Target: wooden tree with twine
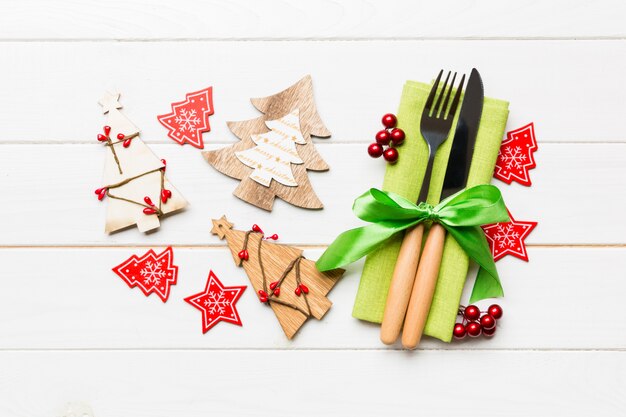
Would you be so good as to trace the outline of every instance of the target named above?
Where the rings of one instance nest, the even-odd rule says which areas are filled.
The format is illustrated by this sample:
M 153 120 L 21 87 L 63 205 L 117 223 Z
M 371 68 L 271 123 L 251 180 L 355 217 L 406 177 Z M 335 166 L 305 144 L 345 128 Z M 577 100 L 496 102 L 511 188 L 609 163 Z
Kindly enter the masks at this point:
M 321 157 L 311 140 L 311 136 L 324 138 L 329 137 L 330 133 L 321 120 L 315 105 L 311 77 L 307 75 L 295 84 L 280 93 L 264 98 L 255 98 L 250 101 L 264 115 L 255 119 L 228 123 L 229 128 L 241 141 L 235 144 L 218 150 L 203 152 L 205 159 L 217 170 L 231 177 L 241 180 L 233 194 L 239 198 L 263 209 L 271 211 L 276 196 L 296 206 L 311 209 L 322 209 L 323 205 L 311 186 L 306 170 L 326 171 L 330 168 Z M 299 118 L 299 129 L 304 139 L 303 144 L 297 142 L 297 152 L 303 163 L 291 165 L 296 185 L 288 185 L 272 180 L 269 186 L 256 181 L 251 175 L 255 169 L 243 163 L 236 155 L 258 145 L 253 141 L 252 136 L 263 134 L 270 131 L 266 123 L 278 120 L 296 111 Z
M 344 272 L 343 268 L 324 272 L 318 271 L 314 262 L 307 259 L 302 255 L 302 250 L 290 246 L 267 242 L 278 239 L 276 235 L 266 237 L 261 229 L 255 224 L 250 231 L 232 230 L 233 225 L 224 217 L 212 220 L 213 226 L 211 232 L 221 239 L 225 238 L 236 264 L 243 267 L 261 302 L 269 305 L 274 312 L 286 336 L 291 339 L 309 317 L 321 319 L 333 304 L 326 296 Z
M 171 185 L 165 175 L 166 167 L 165 160 L 159 159 L 139 137 L 139 129 L 120 112 L 119 94 L 107 93 L 99 102 L 108 118 L 102 134 L 97 135 L 98 141 L 104 144 L 106 151 L 103 186 L 94 191 L 100 201 L 109 196 L 107 208 L 105 231 L 110 233 L 136 224 L 139 230 L 144 232 L 160 227 L 159 216 L 185 208 L 187 203 L 180 193 Z

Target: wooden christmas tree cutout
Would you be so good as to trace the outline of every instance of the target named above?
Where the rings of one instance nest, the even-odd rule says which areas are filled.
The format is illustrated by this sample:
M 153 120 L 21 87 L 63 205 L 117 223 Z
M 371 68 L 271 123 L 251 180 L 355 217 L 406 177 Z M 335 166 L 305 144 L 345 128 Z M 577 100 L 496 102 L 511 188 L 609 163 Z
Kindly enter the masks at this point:
M 279 93 L 268 97 L 251 100 L 252 104 L 264 115 L 255 119 L 237 122 L 229 122 L 228 127 L 241 141 L 235 144 L 218 150 L 203 152 L 205 159 L 217 170 L 231 177 L 241 180 L 233 194 L 243 200 L 268 211 L 272 210 L 274 199 L 278 197 L 296 206 L 311 209 L 322 209 L 323 204 L 313 190 L 306 171 L 326 171 L 330 168 L 321 157 L 311 140 L 311 136 L 324 138 L 329 137 L 330 133 L 321 120 L 316 108 L 313 96 L 312 81 L 311 76 L 306 76 L 294 85 Z M 267 125 L 291 117 L 297 113 L 297 122 L 302 141 L 294 140 L 298 156 L 302 163 L 292 161 L 289 167 L 294 181 L 285 180 L 281 183 L 276 178 L 265 175 L 259 178 L 259 170 L 242 161 L 240 155 L 258 146 L 253 137 L 263 136 L 275 130 Z M 281 169 L 280 174 L 285 172 Z
M 140 231 L 145 232 L 158 228 L 160 224 L 159 217 L 183 208 L 188 204 L 180 193 L 169 182 L 165 174 L 165 161 L 159 159 L 139 137 L 139 129 L 120 112 L 119 93 L 107 93 L 99 102 L 107 116 L 103 134 L 98 135 L 98 140 L 106 146 L 106 154 L 103 181 L 105 185 L 95 191 L 99 199 L 109 197 L 107 208 L 105 232 L 110 233 L 136 224 Z
M 249 231 L 234 230 L 224 215 L 221 219 L 212 219 L 213 227 L 211 231 L 221 239 L 226 239 L 235 263 L 243 267 L 261 302 L 268 303 L 274 312 L 286 336 L 291 339 L 310 316 L 320 320 L 332 305 L 326 296 L 344 272 L 343 268 L 324 272 L 318 271 L 314 262 L 304 258 L 301 250 L 294 247 L 268 242 L 263 233 L 256 225 Z

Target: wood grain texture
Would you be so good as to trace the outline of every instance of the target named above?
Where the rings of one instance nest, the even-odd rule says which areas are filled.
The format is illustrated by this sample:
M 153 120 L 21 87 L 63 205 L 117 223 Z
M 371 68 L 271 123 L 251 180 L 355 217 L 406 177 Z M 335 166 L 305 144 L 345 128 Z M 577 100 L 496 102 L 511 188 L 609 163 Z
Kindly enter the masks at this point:
M 289 203 L 299 207 L 311 209 L 322 209 L 323 205 L 313 189 L 306 170 L 325 171 L 329 168 L 313 145 L 311 137 L 329 137 L 330 133 L 321 120 L 316 107 L 313 95 L 312 77 L 308 75 L 279 93 L 267 97 L 251 100 L 253 104 L 264 115 L 255 119 L 241 122 L 228 122 L 229 129 L 241 140 L 235 144 L 218 150 L 207 151 L 202 153 L 209 164 L 222 173 L 241 181 L 233 194 L 241 199 L 265 210 L 272 211 L 275 197 L 279 197 Z M 255 147 L 252 135 L 270 131 L 265 122 L 283 117 L 296 109 L 299 109 L 300 130 L 306 143 L 300 146 L 296 144 L 298 153 L 304 164 L 290 164 L 297 186 L 288 186 L 272 180 L 268 188 L 249 177 L 253 169 L 238 160 L 235 153 Z
M 311 317 L 321 320 L 332 304 L 326 296 L 345 272 L 342 268 L 326 272 L 319 272 L 315 266 L 315 262 L 304 258 L 289 272 L 282 282 L 278 281 L 287 270 L 292 263 L 302 256 L 302 250 L 291 246 L 276 244 L 265 241 L 261 233 L 250 233 L 246 241 L 246 232 L 233 229 L 233 225 L 224 216 L 219 219 L 213 219 L 212 233 L 222 239 L 226 239 L 235 264 L 243 267 L 256 293 L 262 290 L 269 295 L 269 305 L 274 312 L 287 338 L 292 339 L 304 323 Z M 305 285 L 310 292 L 303 293 L 299 296 L 295 294 L 296 285 L 300 284 L 296 280 L 297 268 L 299 268 L 301 283 Z M 272 282 L 277 282 L 281 291 L 279 296 L 274 296 L 272 291 L 267 286 Z M 238 253 L 244 249 L 249 252 L 249 259 L 245 260 L 240 259 Z
M 1 39 L 50 39 L 59 40 L 89 39 L 130 40 L 261 39 L 364 39 L 463 39 L 572 38 L 576 39 L 619 38 L 626 36 L 624 25 L 624 4 L 618 0 L 602 0 L 591 2 L 583 0 L 560 0 L 548 2 L 524 0 L 509 4 L 494 0 L 487 0 L 469 4 L 462 0 L 449 1 L 444 4 L 422 1 L 389 0 L 384 2 L 365 0 L 328 0 L 313 2 L 270 0 L 261 3 L 253 0 L 231 0 L 227 4 L 218 0 L 209 0 L 199 3 L 192 0 L 180 0 L 174 3 L 163 0 L 106 1 L 86 0 L 78 3 L 68 0 L 50 2 L 29 0 L 7 3 L 0 18 Z
M 248 103 L 250 98 L 280 91 L 306 74 L 312 74 L 320 115 L 333 134 L 332 143 L 371 143 L 381 126 L 380 119 L 383 114 L 397 110 L 402 87 L 406 80 L 429 81 L 440 67 L 465 72 L 475 65 L 488 83 L 486 95 L 510 100 L 509 130 L 534 122 L 540 145 L 547 142 L 625 142 L 621 121 L 626 83 L 613 83 L 609 92 L 597 87 L 591 80 L 607 79 L 613 74 L 626 73 L 626 61 L 615 57 L 626 56 L 626 41 L 469 41 L 423 41 L 321 42 L 309 41 L 249 42 L 0 42 L 0 54 L 12 63 L 2 69 L 2 92 L 12 100 L 0 100 L 0 143 L 93 143 L 93 127 L 102 125 L 102 117 L 94 101 L 105 89 L 124 91 L 125 115 L 142 128 L 142 139 L 147 143 L 171 143 L 166 130 L 155 118 L 184 92 L 196 90 L 210 84 L 214 86 L 215 115 L 211 117 L 211 132 L 204 135 L 205 144 L 231 144 L 236 142 L 225 121 L 257 118 L 260 114 Z M 288 56 L 278 68 L 258 66 L 272 56 Z M 401 57 L 402 65 L 390 65 L 388 59 L 373 59 L 383 57 Z M 66 120 L 68 109 L 72 111 L 72 122 L 56 128 L 60 120 Z M 102 66 L 103 62 L 124 64 Z M 31 97 L 26 91 L 39 92 Z M 179 64 L 193 61 L 193 66 Z

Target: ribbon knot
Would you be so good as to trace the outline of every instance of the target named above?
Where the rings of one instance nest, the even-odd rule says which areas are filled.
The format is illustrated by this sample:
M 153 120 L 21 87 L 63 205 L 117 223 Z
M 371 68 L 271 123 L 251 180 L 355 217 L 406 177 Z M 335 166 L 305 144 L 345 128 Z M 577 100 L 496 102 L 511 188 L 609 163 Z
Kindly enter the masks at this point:
M 316 264 L 320 271 L 325 271 L 349 264 L 372 252 L 395 234 L 425 221 L 433 221 L 441 224 L 463 249 L 480 267 L 471 298 L 471 302 L 485 298 L 502 296 L 503 292 L 492 255 L 489 249 L 488 243 L 480 226 L 500 222 L 510 221 L 508 213 L 499 189 L 491 185 L 479 185 L 461 191 L 447 198 L 435 206 L 423 202 L 416 204 L 394 193 L 371 189 L 356 199 L 353 206 L 353 212 L 361 219 L 372 224 L 347 231 L 339 235 L 318 260 Z

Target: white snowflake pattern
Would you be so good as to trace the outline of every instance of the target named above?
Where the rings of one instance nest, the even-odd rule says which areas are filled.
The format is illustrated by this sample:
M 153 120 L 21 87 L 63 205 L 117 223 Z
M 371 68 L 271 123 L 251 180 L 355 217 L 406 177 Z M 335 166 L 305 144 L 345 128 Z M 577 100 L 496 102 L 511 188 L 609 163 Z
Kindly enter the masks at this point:
M 185 131 L 186 130 L 190 132 L 197 126 L 200 124 L 201 120 L 196 114 L 196 110 L 190 110 L 182 109 L 180 113 L 175 118 L 176 123 L 180 124 L 181 130 Z
M 165 271 L 161 267 L 161 262 L 156 262 L 148 261 L 143 269 L 139 270 L 141 275 L 144 279 L 145 284 L 153 283 L 156 285 L 160 284 L 161 280 L 165 277 Z
M 504 154 L 500 155 L 501 159 L 505 164 L 507 169 L 520 169 L 527 160 L 527 155 L 523 154 L 521 146 L 509 146 L 505 148 Z
M 204 301 L 204 305 L 209 307 L 209 312 L 212 316 L 217 313 L 224 314 L 226 310 L 230 303 L 224 296 L 223 292 L 210 291 L 208 295 L 208 299 Z
M 498 246 L 503 249 L 508 247 L 511 248 L 515 247 L 515 243 L 519 240 L 520 236 L 518 232 L 516 232 L 514 226 L 510 224 L 498 224 L 497 228 L 497 232 L 494 236 L 494 239 L 498 242 Z

